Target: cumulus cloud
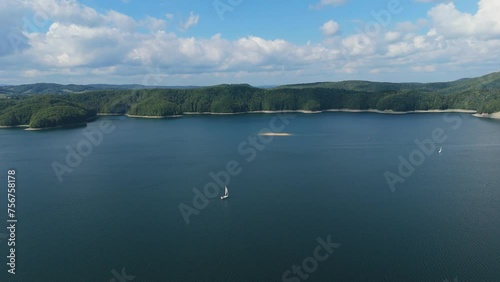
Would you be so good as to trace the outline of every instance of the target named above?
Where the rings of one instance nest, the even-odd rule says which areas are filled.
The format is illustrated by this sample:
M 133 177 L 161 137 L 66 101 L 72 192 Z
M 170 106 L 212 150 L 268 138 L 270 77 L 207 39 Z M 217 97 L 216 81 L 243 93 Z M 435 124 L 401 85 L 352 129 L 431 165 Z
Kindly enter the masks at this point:
M 320 29 L 325 36 L 332 36 L 336 34 L 340 31 L 340 25 L 336 22 L 332 20 L 329 20 L 322 25 Z
M 22 43 L 15 52 L 11 44 L 0 43 L 0 76 L 12 84 L 33 81 L 50 81 L 66 83 L 118 83 L 169 84 L 212 84 L 224 82 L 290 83 L 310 80 L 367 79 L 394 79 L 394 73 L 403 72 L 415 73 L 421 79 L 436 80 L 436 73 L 448 74 L 466 69 L 485 70 L 496 70 L 500 62 L 500 32 L 499 21 L 494 12 L 500 10 L 499 2 L 493 0 L 480 0 L 477 13 L 470 14 L 459 11 L 452 3 L 438 4 L 429 11 L 427 19 L 420 19 L 416 22 L 403 22 L 380 28 L 380 32 L 366 35 L 359 30 L 351 34 L 339 36 L 340 25 L 332 19 L 317 27 L 329 39 L 319 43 L 295 44 L 280 38 L 268 39 L 257 36 L 247 36 L 235 39 L 227 39 L 219 34 L 208 37 L 183 37 L 168 29 L 173 17 L 168 14 L 161 19 L 150 17 L 135 19 L 115 11 L 98 12 L 73 0 L 40 0 L 47 9 L 40 11 L 35 1 L 24 4 L 0 4 L 0 23 L 0 35 L 5 37 L 12 32 L 20 36 Z M 28 29 L 23 25 L 22 16 L 31 16 L 38 12 L 38 22 Z M 199 22 L 199 16 L 193 12 L 181 26 L 186 30 Z
M 497 15 L 500 10 L 500 1 L 496 0 L 480 0 L 478 4 L 478 11 L 474 14 L 464 13 L 458 10 L 453 3 L 441 4 L 431 9 L 428 14 L 433 23 L 434 27 L 437 32 L 447 36 L 456 38 L 464 36 L 477 37 L 485 39 L 489 39 L 498 38 L 500 35 L 500 17 Z

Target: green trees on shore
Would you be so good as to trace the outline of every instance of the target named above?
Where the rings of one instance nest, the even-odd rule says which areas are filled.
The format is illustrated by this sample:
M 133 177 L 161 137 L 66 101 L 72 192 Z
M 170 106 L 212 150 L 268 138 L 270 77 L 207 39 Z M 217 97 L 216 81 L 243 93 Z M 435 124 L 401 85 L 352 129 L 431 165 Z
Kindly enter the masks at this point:
M 444 83 L 382 83 L 359 81 L 334 82 L 291 85 L 268 89 L 256 88 L 246 84 L 232 85 L 219 85 L 210 87 L 186 89 L 149 89 L 107 90 L 74 94 L 49 95 L 43 94 L 14 96 L 10 98 L 0 98 L 0 126 L 29 125 L 34 128 L 51 127 L 84 122 L 99 113 L 118 114 L 127 114 L 143 116 L 164 116 L 177 115 L 189 112 L 199 112 L 230 113 L 267 110 L 308 110 L 312 111 L 343 108 L 364 110 L 369 109 L 404 111 L 442 109 L 469 109 L 484 113 L 500 112 L 500 72 L 480 78 L 466 79 Z
M 17 99 L 10 106 L 0 110 L 0 126 L 9 126 L 28 125 L 33 128 L 38 128 L 51 127 L 79 123 L 81 123 L 95 116 L 96 112 L 82 104 L 72 102 L 62 98 L 62 96 L 46 95 L 40 96 L 29 96 Z
M 83 123 L 95 116 L 95 112 L 90 111 L 83 108 L 66 105 L 60 105 L 44 108 L 36 112 L 31 118 L 29 125 L 32 128 L 47 128 L 68 125 L 74 124 Z

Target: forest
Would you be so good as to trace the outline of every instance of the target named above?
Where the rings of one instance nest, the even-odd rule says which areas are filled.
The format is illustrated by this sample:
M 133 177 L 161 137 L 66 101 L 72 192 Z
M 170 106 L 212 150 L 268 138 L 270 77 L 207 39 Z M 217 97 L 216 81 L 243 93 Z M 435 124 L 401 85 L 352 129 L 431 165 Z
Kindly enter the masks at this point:
M 401 111 L 460 109 L 473 110 L 483 113 L 500 112 L 500 72 L 476 78 L 463 79 L 451 82 L 435 83 L 394 83 L 359 81 L 327 82 L 287 85 L 267 89 L 254 87 L 247 84 L 227 84 L 205 87 L 148 88 L 143 86 L 131 88 L 124 86 L 108 89 L 85 91 L 74 93 L 63 92 L 48 94 L 46 88 L 62 90 L 61 85 L 42 84 L 10 86 L 9 91 L 0 95 L 0 126 L 11 126 L 28 125 L 32 128 L 47 128 L 82 123 L 94 118 L 99 114 L 125 114 L 143 116 L 162 116 L 181 115 L 188 112 L 203 113 L 207 112 L 218 113 L 230 113 L 267 110 L 265 111 L 295 110 L 317 111 L 331 109 L 355 109 L 364 110 L 369 109 Z M 72 85 L 73 89 L 84 90 L 89 87 Z

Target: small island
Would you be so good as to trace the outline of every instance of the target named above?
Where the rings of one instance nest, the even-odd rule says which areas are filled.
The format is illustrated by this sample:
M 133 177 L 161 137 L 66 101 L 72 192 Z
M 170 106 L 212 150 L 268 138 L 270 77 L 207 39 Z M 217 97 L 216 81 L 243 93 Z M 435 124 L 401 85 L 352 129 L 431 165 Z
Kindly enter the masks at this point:
M 258 135 L 263 136 L 276 136 L 280 137 L 291 136 L 293 135 L 289 133 L 285 133 L 281 132 L 283 133 L 271 132 L 264 132 L 266 133 L 261 133 Z
M 189 88 L 116 89 L 92 90 L 75 93 L 61 91 L 62 87 L 51 84 L 35 84 L 16 87 L 0 88 L 0 128 L 13 128 L 46 129 L 85 125 L 89 121 L 103 115 L 125 115 L 136 118 L 172 118 L 190 114 L 232 114 L 257 113 L 296 112 L 310 114 L 325 112 L 372 112 L 390 114 L 457 112 L 471 113 L 478 117 L 491 118 L 500 118 L 500 71 L 485 76 L 440 83 L 397 83 L 358 81 L 328 82 L 287 85 L 267 89 L 254 87 L 247 84 L 219 85 L 209 87 Z

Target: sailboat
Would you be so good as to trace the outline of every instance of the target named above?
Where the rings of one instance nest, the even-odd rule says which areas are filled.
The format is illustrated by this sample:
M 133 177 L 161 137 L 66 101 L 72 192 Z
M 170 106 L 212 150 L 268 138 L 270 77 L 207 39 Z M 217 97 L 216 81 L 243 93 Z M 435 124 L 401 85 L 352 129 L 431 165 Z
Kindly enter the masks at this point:
M 228 194 L 228 189 L 226 185 L 225 187 L 224 194 L 225 195 L 221 196 L 221 200 L 227 199 L 229 197 Z
M 440 147 L 439 153 L 440 155 L 442 151 L 442 147 Z

